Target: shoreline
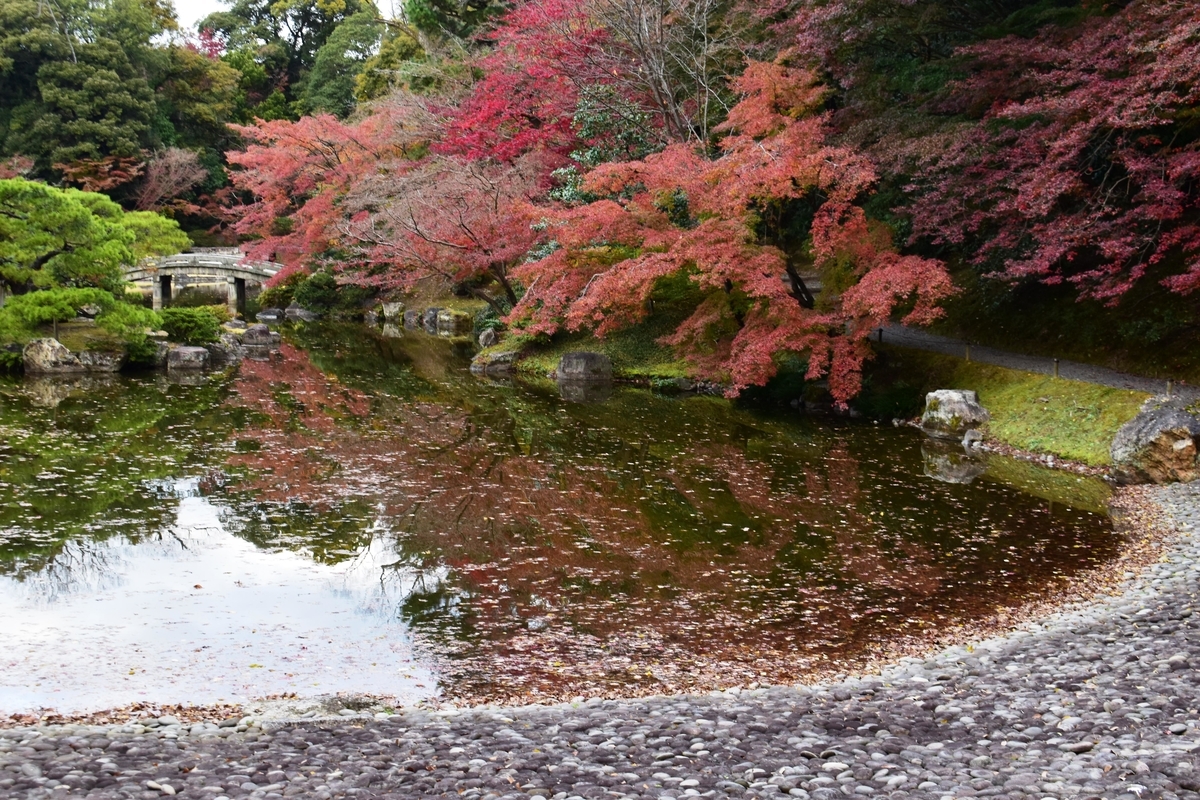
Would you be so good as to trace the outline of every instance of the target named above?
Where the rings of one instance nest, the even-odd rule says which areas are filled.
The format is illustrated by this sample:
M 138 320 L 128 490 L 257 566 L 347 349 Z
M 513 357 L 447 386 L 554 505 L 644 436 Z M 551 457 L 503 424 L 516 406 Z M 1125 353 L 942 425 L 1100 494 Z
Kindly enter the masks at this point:
M 582 698 L 526 696 L 513 702 L 491 700 L 475 703 L 433 699 L 409 706 L 394 706 L 390 696 L 350 694 L 310 696 L 274 695 L 239 703 L 198 704 L 138 702 L 110 709 L 66 715 L 47 710 L 41 714 L 13 714 L 0 716 L 0 732 L 27 729 L 53 729 L 69 726 L 118 728 L 159 717 L 172 717 L 184 725 L 203 724 L 231 727 L 230 720 L 238 719 L 244 732 L 247 717 L 271 725 L 314 720 L 310 710 L 319 710 L 318 720 L 383 718 L 412 711 L 455 712 L 488 709 L 550 708 L 587 702 L 684 699 L 708 694 L 759 690 L 763 688 L 812 687 L 879 677 L 909 661 L 927 659 L 949 649 L 1022 635 L 1025 630 L 1048 624 L 1061 615 L 1103 608 L 1106 601 L 1120 597 L 1141 579 L 1145 570 L 1175 545 L 1178 534 L 1157 497 L 1165 488 L 1141 485 L 1121 487 L 1113 496 L 1110 508 L 1115 530 L 1124 537 L 1120 554 L 1110 561 L 1059 580 L 1061 586 L 984 618 L 970 619 L 918 634 L 889 640 L 879 650 L 854 653 L 804 671 L 792 681 L 775 684 L 743 683 L 701 684 L 676 693 L 629 692 L 627 686 L 609 695 Z M 256 714 L 251 710 L 264 707 L 269 710 Z M 367 709 L 367 714 L 342 712 Z M 289 717 L 288 708 L 301 709 Z
M 259 725 L 223 738 L 174 726 L 152 730 L 48 728 L 0 731 L 0 792 L 12 797 L 43 798 L 85 795 L 100 800 L 178 795 L 219 800 L 242 798 L 463 797 L 469 800 L 587 800 L 591 798 L 783 797 L 818 800 L 864 795 L 898 798 L 1190 797 L 1200 792 L 1200 617 L 1193 608 L 1200 593 L 1200 486 L 1145 487 L 1128 511 L 1161 535 L 1140 537 L 1123 563 L 1104 585 L 1117 593 L 1065 605 L 1014 632 L 897 661 L 881 671 L 830 683 L 546 706 L 408 709 L 384 719 L 299 720 Z

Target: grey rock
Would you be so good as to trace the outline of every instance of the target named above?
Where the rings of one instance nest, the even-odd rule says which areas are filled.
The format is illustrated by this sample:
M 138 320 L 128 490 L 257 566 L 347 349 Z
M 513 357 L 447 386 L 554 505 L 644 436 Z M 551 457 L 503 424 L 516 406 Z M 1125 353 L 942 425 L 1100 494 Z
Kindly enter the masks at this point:
M 170 349 L 171 349 L 168 343 L 164 341 L 157 341 L 156 346 L 155 353 L 153 357 L 153 366 L 157 369 L 164 369 L 167 367 Z
M 405 307 L 404 303 L 396 301 L 382 303 L 382 312 L 384 320 L 388 322 L 397 322 L 401 320 L 405 311 Z
M 469 336 L 473 329 L 473 318 L 468 313 L 447 309 L 443 309 L 438 312 L 437 319 L 437 333 L 441 336 L 448 337 Z
M 607 355 L 599 353 L 578 351 L 564 354 L 561 358 L 556 371 L 559 380 L 576 381 L 604 381 L 611 380 L 613 373 L 611 360 Z
M 406 329 L 416 329 L 422 327 L 422 319 L 423 315 L 421 311 L 414 309 L 410 309 L 403 312 L 403 324 Z
M 209 365 L 210 355 L 208 350 L 204 347 L 180 346 L 171 349 L 168 356 L 168 370 L 203 370 Z
M 259 323 L 250 326 L 241 334 L 240 339 L 241 344 L 248 346 L 271 346 L 274 342 L 272 331 L 266 324 Z
M 1186 399 L 1157 397 L 1146 402 L 1137 416 L 1121 427 L 1114 438 L 1110 451 L 1116 478 L 1125 483 L 1191 481 L 1197 477 L 1197 438 L 1200 434 L 1200 416 L 1191 412 Z
M 927 394 L 925 410 L 920 422 L 920 427 L 930 435 L 947 438 L 961 439 L 968 430 L 977 428 L 987 423 L 991 419 L 989 413 L 978 401 L 977 393 L 972 390 L 943 390 L 934 391 Z
M 981 433 L 973 428 L 965 432 L 962 441 L 962 445 L 967 449 L 980 447 L 983 443 L 983 437 Z
M 74 353 L 52 337 L 32 340 L 21 350 L 25 372 L 32 375 L 66 375 L 86 373 L 111 373 L 119 371 L 125 361 L 125 354 L 121 352 L 93 351 L 90 350 Z
M 86 350 L 78 353 L 79 361 L 88 372 L 114 373 L 120 370 L 126 359 L 125 352 L 111 352 Z
M 422 319 L 422 326 L 427 333 L 432 334 L 437 334 L 438 330 L 438 317 L 442 309 L 438 308 L 428 308 L 423 312 Z
M 485 348 L 493 346 L 499 342 L 499 335 L 494 328 L 488 328 L 479 335 L 478 342 L 480 347 Z
M 389 338 L 402 338 L 404 334 L 402 328 L 393 322 L 385 322 L 382 327 L 382 336 Z
M 507 351 L 503 352 L 480 353 L 475 356 L 470 365 L 470 372 L 477 374 L 505 374 L 512 371 L 518 355 L 518 351 Z
M 233 365 L 241 362 L 246 357 L 246 349 L 237 335 L 229 332 L 221 334 L 218 342 L 204 346 L 209 352 L 209 362 L 211 366 L 220 367 Z
M 294 302 L 285 309 L 285 315 L 288 320 L 309 322 L 319 320 L 322 314 L 303 308 Z
M 83 317 L 89 319 L 95 319 L 103 310 L 100 306 L 93 304 L 85 304 L 79 308 L 79 314 Z
M 269 307 L 260 310 L 256 315 L 257 321 L 261 323 L 279 322 L 285 318 L 285 313 L 283 309 Z

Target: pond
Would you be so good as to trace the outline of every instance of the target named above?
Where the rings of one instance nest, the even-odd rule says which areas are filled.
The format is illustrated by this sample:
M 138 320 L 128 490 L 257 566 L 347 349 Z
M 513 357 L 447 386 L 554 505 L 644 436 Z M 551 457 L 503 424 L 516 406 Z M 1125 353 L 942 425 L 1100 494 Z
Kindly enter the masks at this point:
M 0 392 L 0 714 L 49 709 L 71 713 L 141 702 L 233 703 L 280 694 L 366 693 L 408 703 L 427 698 L 506 702 L 692 691 L 798 680 L 822 670 L 849 668 L 952 625 L 983 619 L 1055 590 L 1074 574 L 1115 557 L 1121 541 L 1104 512 L 1105 484 L 997 457 L 974 461 L 909 429 L 750 407 L 714 397 L 660 394 L 633 386 L 566 396 L 552 383 L 490 381 L 468 374 L 469 353 L 421 332 L 385 337 L 357 326 L 311 326 L 288 331 L 282 351 L 267 361 L 245 361 L 235 373 L 173 381 L 160 375 L 61 380 L 7 379 Z

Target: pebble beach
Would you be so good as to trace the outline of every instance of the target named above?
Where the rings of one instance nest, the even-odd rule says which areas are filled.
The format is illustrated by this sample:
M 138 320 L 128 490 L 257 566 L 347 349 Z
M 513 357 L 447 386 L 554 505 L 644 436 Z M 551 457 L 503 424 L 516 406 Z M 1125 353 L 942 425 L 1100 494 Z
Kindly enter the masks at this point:
M 579 798 L 789 797 L 829 800 L 843 797 L 1200 798 L 1200 617 L 1195 613 L 1200 580 L 1200 487 L 1179 484 L 1140 491 L 1136 524 L 1155 528 L 1132 557 L 1112 566 L 1105 589 L 1037 611 L 1013 631 L 964 637 L 927 655 L 903 657 L 867 674 L 809 685 L 744 688 L 699 695 L 613 700 L 596 699 L 546 706 L 343 711 L 297 719 L 276 714 L 193 722 L 170 716 L 121 725 L 47 724 L 0 730 L 0 798 L 191 798 L 399 798 L 446 797 L 563 800 Z

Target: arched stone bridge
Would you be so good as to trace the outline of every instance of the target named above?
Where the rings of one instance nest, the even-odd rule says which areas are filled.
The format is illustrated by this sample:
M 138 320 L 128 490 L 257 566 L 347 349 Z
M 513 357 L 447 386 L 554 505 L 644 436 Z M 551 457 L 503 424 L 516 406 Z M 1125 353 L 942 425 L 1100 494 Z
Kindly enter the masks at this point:
M 138 265 L 124 269 L 124 279 L 134 282 L 150 281 L 153 288 L 153 308 L 159 311 L 171 298 L 173 276 L 184 275 L 193 278 L 225 279 L 228 289 L 228 305 L 233 312 L 245 310 L 246 282 L 263 283 L 279 272 L 282 266 L 274 262 L 249 260 L 238 248 L 195 248 L 185 253 L 154 259 L 146 259 Z

